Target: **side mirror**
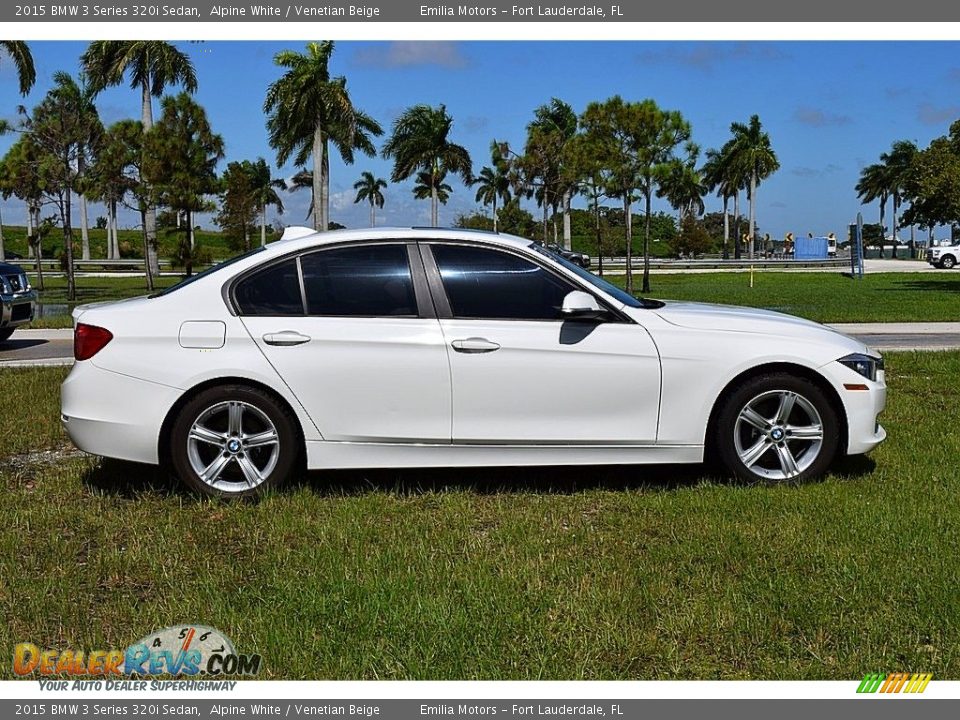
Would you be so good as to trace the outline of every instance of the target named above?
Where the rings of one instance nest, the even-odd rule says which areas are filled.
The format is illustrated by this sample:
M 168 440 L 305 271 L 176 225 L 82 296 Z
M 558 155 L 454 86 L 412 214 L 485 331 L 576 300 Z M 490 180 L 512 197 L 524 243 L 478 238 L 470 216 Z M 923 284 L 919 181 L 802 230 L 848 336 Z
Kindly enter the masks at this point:
M 586 292 L 580 291 L 572 291 L 565 296 L 562 303 L 561 312 L 564 317 L 570 319 L 597 319 L 606 315 L 606 310 L 601 307 L 594 296 Z

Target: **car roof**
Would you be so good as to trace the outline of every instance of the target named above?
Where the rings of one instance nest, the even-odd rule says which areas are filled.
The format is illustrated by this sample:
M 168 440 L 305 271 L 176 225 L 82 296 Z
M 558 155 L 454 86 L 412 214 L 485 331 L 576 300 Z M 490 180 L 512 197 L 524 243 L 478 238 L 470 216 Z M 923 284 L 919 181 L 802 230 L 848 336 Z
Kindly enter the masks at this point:
M 304 227 L 287 227 L 280 240 L 269 243 L 266 248 L 279 254 L 324 245 L 362 241 L 393 240 L 403 241 L 412 240 L 448 240 L 474 242 L 517 248 L 528 248 L 532 240 L 512 235 L 479 230 L 452 228 L 414 227 L 383 227 L 362 229 L 336 230 L 320 232 Z

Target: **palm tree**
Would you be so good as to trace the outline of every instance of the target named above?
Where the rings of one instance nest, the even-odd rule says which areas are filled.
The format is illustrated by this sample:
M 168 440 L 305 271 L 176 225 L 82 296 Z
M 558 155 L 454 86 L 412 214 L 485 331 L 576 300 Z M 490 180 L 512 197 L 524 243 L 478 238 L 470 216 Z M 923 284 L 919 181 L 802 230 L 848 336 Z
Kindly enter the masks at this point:
M 26 42 L 5 40 L 0 42 L 0 47 L 12 60 L 19 79 L 19 88 L 22 95 L 27 95 L 34 84 L 36 79 L 36 72 L 32 55 Z
M 287 192 L 295 192 L 305 189 L 310 189 L 311 193 L 311 197 L 307 212 L 305 219 L 310 219 L 314 212 L 313 182 L 314 176 L 312 170 L 300 170 L 294 175 L 286 185 Z
M 259 158 L 249 167 L 252 193 L 257 206 L 261 222 L 261 247 L 266 245 L 266 215 L 268 206 L 274 206 L 279 214 L 283 213 L 283 203 L 276 190 L 287 190 L 287 183 L 282 179 L 273 177 L 269 164 L 263 158 Z
M 472 181 L 471 158 L 465 148 L 450 141 L 449 135 L 454 121 L 442 104 L 435 108 L 425 105 L 418 105 L 408 108 L 394 123 L 391 136 L 384 146 L 382 153 L 385 158 L 393 158 L 394 166 L 391 177 L 392 182 L 402 182 L 420 171 L 430 174 L 430 179 L 425 185 L 431 189 L 431 222 L 435 228 L 438 224 L 439 198 L 437 192 L 443 178 L 448 172 L 459 175 L 467 185 Z
M 446 175 L 445 171 L 438 175 L 433 174 L 428 171 L 422 171 L 417 173 L 416 180 L 413 191 L 415 198 L 421 200 L 429 198 L 441 204 L 446 204 L 452 191 L 452 187 L 444 182 Z M 434 215 L 433 226 L 437 226 L 436 220 Z
M 885 228 L 884 222 L 885 212 L 890 186 L 888 175 L 888 169 L 883 163 L 876 163 L 864 167 L 860 174 L 860 178 L 855 188 L 861 203 L 869 203 L 875 200 L 879 201 L 879 219 L 881 239 L 880 246 L 880 257 L 884 258 L 884 250 Z
M 759 115 L 753 114 L 747 124 L 733 123 L 730 128 L 734 136 L 734 144 L 732 150 L 737 163 L 749 177 L 749 193 L 748 197 L 750 205 L 749 216 L 749 257 L 753 259 L 755 250 L 756 206 L 756 198 L 757 188 L 761 181 L 768 177 L 780 167 L 779 162 L 771 146 L 769 134 L 762 130 Z
M 551 102 L 540 106 L 534 112 L 534 119 L 528 126 L 528 137 L 540 133 L 542 145 L 549 148 L 547 155 L 547 170 L 544 174 L 542 192 L 543 196 L 554 208 L 554 216 L 558 205 L 563 206 L 563 232 L 564 246 L 569 250 L 571 241 L 570 214 L 570 201 L 578 186 L 578 178 L 572 175 L 570 169 L 571 164 L 568 149 L 578 130 L 578 117 L 569 104 L 557 98 L 552 98 Z
M 478 188 L 475 198 L 477 202 L 481 202 L 483 206 L 492 205 L 493 230 L 497 233 L 498 229 L 497 203 L 499 198 L 504 204 L 510 201 L 510 180 L 503 164 L 497 162 L 495 156 L 493 167 L 484 166 L 473 182 Z M 495 142 L 493 147 L 497 147 Z
M 385 200 L 382 190 L 387 187 L 387 182 L 381 178 L 377 178 L 370 171 L 365 171 L 361 173 L 361 178 L 352 186 L 357 192 L 354 203 L 358 203 L 366 200 L 370 206 L 370 227 L 375 227 L 376 222 L 375 211 L 377 207 L 383 208 Z
M 665 199 L 679 212 L 678 227 L 682 225 L 688 216 L 698 217 L 703 214 L 705 207 L 703 197 L 709 190 L 701 170 L 695 167 L 699 158 L 700 148 L 695 142 L 687 141 L 686 148 L 687 157 L 683 160 L 677 159 L 673 161 L 667 170 L 657 196 Z
M 892 241 L 892 259 L 897 257 L 898 214 L 902 200 L 903 189 L 913 170 L 914 159 L 919 150 L 913 142 L 901 140 L 893 143 L 891 150 L 881 155 L 880 160 L 885 169 L 885 175 L 889 194 L 893 200 Z M 911 253 L 913 248 L 911 242 Z
M 152 99 L 160 97 L 168 86 L 181 85 L 190 93 L 196 92 L 197 82 L 195 70 L 189 57 L 168 41 L 96 41 L 91 43 L 80 59 L 93 93 L 122 83 L 125 75 L 129 75 L 130 87 L 141 91 L 141 122 L 144 133 L 150 131 L 154 125 Z M 156 210 L 153 203 L 148 203 L 145 210 L 145 231 L 148 249 L 147 264 L 152 275 L 158 273 Z
M 97 145 L 101 142 L 104 131 L 94 100 L 96 94 L 85 76 L 81 72 L 80 83 L 73 83 L 77 93 L 77 105 L 84 118 L 84 124 L 87 129 L 87 135 L 79 145 L 77 155 L 77 190 L 79 195 L 81 230 L 81 252 L 83 260 L 90 260 L 89 227 L 87 197 L 87 185 L 85 176 L 93 156 L 97 150 Z
M 279 52 L 274 59 L 276 64 L 288 71 L 268 88 L 264 106 L 271 145 L 277 152 L 278 164 L 282 165 L 292 157 L 295 165 L 302 166 L 312 159 L 313 216 L 315 229 L 325 231 L 329 226 L 329 158 L 328 145 L 331 140 L 337 147 L 346 163 L 352 163 L 354 150 L 358 149 L 370 155 L 375 153 L 368 134 L 379 135 L 383 131 L 374 120 L 354 108 L 347 93 L 345 77 L 330 77 L 329 63 L 334 47 L 333 41 L 308 43 L 305 54 L 292 51 Z
M 722 257 L 728 260 L 729 250 L 730 227 L 728 210 L 730 198 L 734 200 L 734 215 L 737 222 L 736 232 L 739 233 L 739 193 L 743 186 L 745 179 L 741 170 L 734 160 L 733 151 L 733 140 L 728 140 L 720 150 L 711 149 L 706 152 L 706 162 L 701 170 L 704 181 L 709 191 L 716 191 L 717 195 L 722 199 L 724 220 L 724 231 Z M 735 257 L 739 257 L 739 241 L 736 241 Z

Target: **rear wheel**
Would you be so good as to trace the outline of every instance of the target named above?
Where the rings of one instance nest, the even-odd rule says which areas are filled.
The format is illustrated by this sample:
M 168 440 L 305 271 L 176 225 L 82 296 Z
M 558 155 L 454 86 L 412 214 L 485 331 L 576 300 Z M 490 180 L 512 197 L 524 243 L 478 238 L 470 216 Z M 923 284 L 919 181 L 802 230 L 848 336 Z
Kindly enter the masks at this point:
M 758 377 L 747 381 L 727 398 L 720 411 L 716 428 L 715 446 L 722 463 L 731 474 L 748 481 L 772 483 L 813 479 L 824 474 L 836 455 L 839 443 L 839 422 L 837 413 L 821 389 L 809 380 L 778 373 Z
M 193 489 L 209 496 L 236 497 L 257 495 L 285 480 L 294 468 L 300 451 L 295 419 L 288 409 L 263 390 L 241 385 L 229 385 L 204 390 L 184 406 L 173 425 L 170 439 L 171 461 L 178 476 Z

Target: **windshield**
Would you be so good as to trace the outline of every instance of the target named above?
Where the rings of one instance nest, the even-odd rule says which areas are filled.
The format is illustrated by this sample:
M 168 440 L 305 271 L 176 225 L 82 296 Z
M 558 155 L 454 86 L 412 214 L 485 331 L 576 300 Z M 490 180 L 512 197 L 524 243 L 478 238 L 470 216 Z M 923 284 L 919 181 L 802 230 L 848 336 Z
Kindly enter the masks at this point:
M 601 290 L 629 307 L 642 308 L 662 307 L 662 303 L 656 301 L 636 298 L 616 286 L 554 252 L 537 243 L 531 243 L 529 248 L 563 266 L 591 285 Z
M 266 246 L 260 246 L 251 250 L 218 263 L 203 271 L 187 278 L 165 289 L 148 296 L 151 298 L 159 297 L 167 295 L 188 285 L 200 279 L 208 276 L 228 267 L 237 262 L 266 249 Z

